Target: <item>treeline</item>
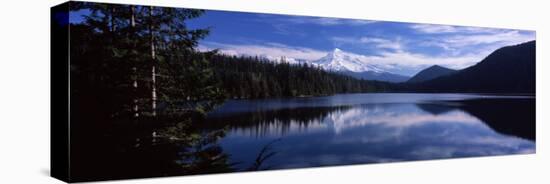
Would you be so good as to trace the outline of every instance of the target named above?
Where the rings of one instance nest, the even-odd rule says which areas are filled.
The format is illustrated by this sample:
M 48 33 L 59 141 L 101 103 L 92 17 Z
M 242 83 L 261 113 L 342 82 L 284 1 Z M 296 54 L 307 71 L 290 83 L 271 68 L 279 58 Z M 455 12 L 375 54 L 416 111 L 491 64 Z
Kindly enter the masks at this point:
M 290 64 L 281 58 L 280 62 L 270 61 L 264 58 L 247 56 L 232 56 L 221 54 L 216 54 L 209 57 L 209 65 L 213 68 L 216 80 L 221 81 L 221 88 L 224 89 L 226 96 L 230 98 L 255 98 L 278 97 L 292 97 L 329 95 L 339 93 L 383 92 L 392 89 L 391 84 L 383 82 L 373 81 L 361 80 L 348 76 L 326 71 L 320 68 L 306 64 Z

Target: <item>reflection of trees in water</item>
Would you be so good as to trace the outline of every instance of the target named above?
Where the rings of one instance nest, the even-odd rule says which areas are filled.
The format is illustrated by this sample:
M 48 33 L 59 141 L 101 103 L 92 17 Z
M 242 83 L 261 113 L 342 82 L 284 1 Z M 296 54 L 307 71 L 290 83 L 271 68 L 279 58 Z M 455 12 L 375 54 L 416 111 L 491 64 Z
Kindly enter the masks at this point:
M 536 140 L 536 123 L 535 98 L 530 99 L 486 99 L 468 100 L 461 103 L 460 109 L 480 119 L 497 132 L 504 134 L 516 136 L 532 140 Z
M 152 123 L 141 122 L 137 123 L 127 122 L 114 125 L 88 122 L 74 125 L 71 137 L 71 158 L 74 176 L 79 176 L 75 180 L 120 179 L 124 178 L 181 175 L 241 171 L 236 169 L 235 165 L 240 163 L 231 163 L 230 156 L 226 154 L 218 142 L 225 136 L 228 129 L 250 129 L 258 136 L 265 136 L 270 130 L 275 129 L 279 135 L 285 135 L 295 126 L 305 129 L 310 128 L 322 123 L 324 119 L 332 113 L 340 113 L 354 108 L 354 106 L 341 106 L 339 107 L 309 107 L 245 113 L 229 117 L 212 118 L 207 120 L 185 120 L 178 123 L 160 123 L 162 122 L 175 122 L 169 119 L 151 121 Z M 535 128 L 534 99 L 523 100 L 517 99 L 485 99 L 454 102 L 454 106 L 444 105 L 448 102 L 417 106 L 426 111 L 437 115 L 454 110 L 461 110 L 483 121 L 493 129 L 500 133 L 526 138 L 534 140 Z M 267 144 L 259 151 L 251 166 L 238 167 L 247 170 L 259 170 L 270 169 L 264 162 L 277 154 L 274 145 L 277 140 Z
M 290 132 L 292 127 L 296 126 L 298 130 L 305 130 L 313 126 L 321 124 L 323 119 L 331 113 L 346 110 L 352 108 L 352 106 L 338 106 L 336 107 L 306 107 L 287 109 L 281 109 L 269 111 L 261 111 L 242 113 L 228 117 L 222 117 L 210 118 L 203 123 L 203 127 L 210 129 L 214 129 L 228 126 L 229 127 L 235 129 L 252 129 L 254 134 L 254 136 L 265 136 L 270 133 L 275 133 L 279 135 L 285 135 Z
M 478 118 L 494 130 L 500 133 L 535 140 L 535 99 L 480 99 L 476 100 L 452 101 L 444 101 L 416 104 L 419 109 L 434 115 L 441 115 L 454 110 L 458 110 Z M 289 133 L 291 129 L 301 131 L 316 126 L 321 126 L 324 118 L 331 114 L 346 111 L 358 107 L 370 108 L 374 105 L 361 105 L 358 106 L 318 107 L 307 107 L 288 109 L 282 109 L 270 111 L 264 111 L 241 113 L 234 116 L 211 118 L 203 124 L 210 129 L 227 126 L 236 130 L 249 130 L 251 135 L 263 137 L 269 134 L 285 135 Z
M 495 98 L 493 99 L 477 99 L 458 101 L 450 101 L 416 104 L 416 106 L 425 111 L 435 115 L 443 114 L 450 111 L 458 109 L 479 119 L 498 133 L 515 136 L 531 140 L 535 140 L 535 123 L 535 98 L 509 99 L 501 99 Z

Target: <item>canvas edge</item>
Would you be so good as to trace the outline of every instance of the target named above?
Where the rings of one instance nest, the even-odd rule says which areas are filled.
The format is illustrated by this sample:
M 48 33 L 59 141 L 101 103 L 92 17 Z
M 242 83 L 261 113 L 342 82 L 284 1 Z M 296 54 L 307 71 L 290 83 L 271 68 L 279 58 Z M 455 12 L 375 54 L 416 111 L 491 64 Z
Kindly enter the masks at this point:
M 69 15 L 68 17 L 70 1 L 68 1 L 50 8 L 50 45 L 51 49 L 50 54 L 50 80 L 51 84 L 50 95 L 50 105 L 51 109 L 50 124 L 51 128 L 50 133 L 50 173 L 51 177 L 67 182 L 71 182 L 70 175 L 70 132 L 69 91 L 70 87 L 69 80 L 69 64 L 70 60 L 69 51 Z

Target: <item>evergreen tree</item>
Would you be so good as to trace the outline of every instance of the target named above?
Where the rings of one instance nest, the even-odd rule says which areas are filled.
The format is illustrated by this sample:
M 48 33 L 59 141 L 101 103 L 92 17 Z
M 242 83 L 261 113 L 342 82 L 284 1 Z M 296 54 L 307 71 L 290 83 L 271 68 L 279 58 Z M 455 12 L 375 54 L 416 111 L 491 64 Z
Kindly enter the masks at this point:
M 93 81 L 102 87 L 109 86 L 98 98 L 109 97 L 102 100 L 106 104 L 116 104 L 111 110 L 110 116 L 119 116 L 130 113 L 133 118 L 141 115 L 156 116 L 159 102 L 173 109 L 162 113 L 174 112 L 178 103 L 185 101 L 189 104 L 202 101 L 200 106 L 196 104 L 189 106 L 197 109 L 185 109 L 189 111 L 208 111 L 208 107 L 220 102 L 221 92 L 209 78 L 212 77 L 205 62 L 208 54 L 194 54 L 198 40 L 204 38 L 208 33 L 208 29 L 201 29 L 191 30 L 186 27 L 187 20 L 199 17 L 205 11 L 190 9 L 180 9 L 160 7 L 90 3 L 73 3 L 73 10 L 85 8 L 91 11 L 90 15 L 86 16 L 83 24 L 76 26 L 82 28 L 80 32 L 73 34 L 83 39 L 75 39 L 72 48 L 82 52 L 70 52 L 75 53 L 73 69 L 85 69 L 89 71 L 76 74 L 86 78 L 95 77 Z M 206 103 L 205 100 L 211 100 L 217 103 Z M 111 99 L 122 99 L 115 103 Z
M 71 10 L 87 9 L 91 13 L 86 15 L 83 22 L 71 25 L 70 40 L 71 122 L 71 151 L 77 155 L 71 158 L 78 166 L 74 169 L 75 173 L 96 173 L 103 176 L 126 164 L 146 158 L 157 158 L 148 165 L 158 166 L 158 172 L 162 175 L 186 172 L 215 172 L 229 170 L 226 157 L 220 149 L 210 149 L 217 146 L 217 140 L 223 136 L 224 129 L 208 132 L 199 131 L 193 126 L 217 105 L 223 103 L 224 97 L 208 61 L 213 53 L 199 53 L 195 50 L 198 40 L 204 38 L 208 33 L 207 29 L 190 30 L 186 26 L 187 20 L 198 17 L 205 12 L 201 10 L 181 9 L 145 6 L 71 2 Z M 192 162 L 178 164 L 173 160 L 192 158 Z M 115 163 L 112 168 L 103 169 L 104 163 Z M 139 168 L 122 174 L 133 174 L 141 172 Z M 158 139 L 172 143 L 158 145 Z M 164 150 L 179 150 L 170 152 L 170 156 Z M 181 166 L 195 169 L 183 170 Z M 89 160 L 90 156 L 98 159 Z M 103 172 L 95 172 L 101 168 Z M 190 150 L 185 153 L 180 150 Z

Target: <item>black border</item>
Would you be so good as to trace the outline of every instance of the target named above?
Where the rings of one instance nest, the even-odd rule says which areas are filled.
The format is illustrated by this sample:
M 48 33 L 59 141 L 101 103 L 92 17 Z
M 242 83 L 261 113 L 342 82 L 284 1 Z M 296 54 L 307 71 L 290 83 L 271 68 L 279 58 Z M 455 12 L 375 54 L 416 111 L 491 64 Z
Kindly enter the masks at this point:
M 50 77 L 51 86 L 50 93 L 50 106 L 51 110 L 50 129 L 50 141 L 51 145 L 50 149 L 50 159 L 51 176 L 58 179 L 66 182 L 70 182 L 70 132 L 69 91 L 70 86 L 69 81 L 69 32 L 69 6 L 71 2 L 66 2 L 51 8 L 50 15 L 50 48 L 51 46 Z

